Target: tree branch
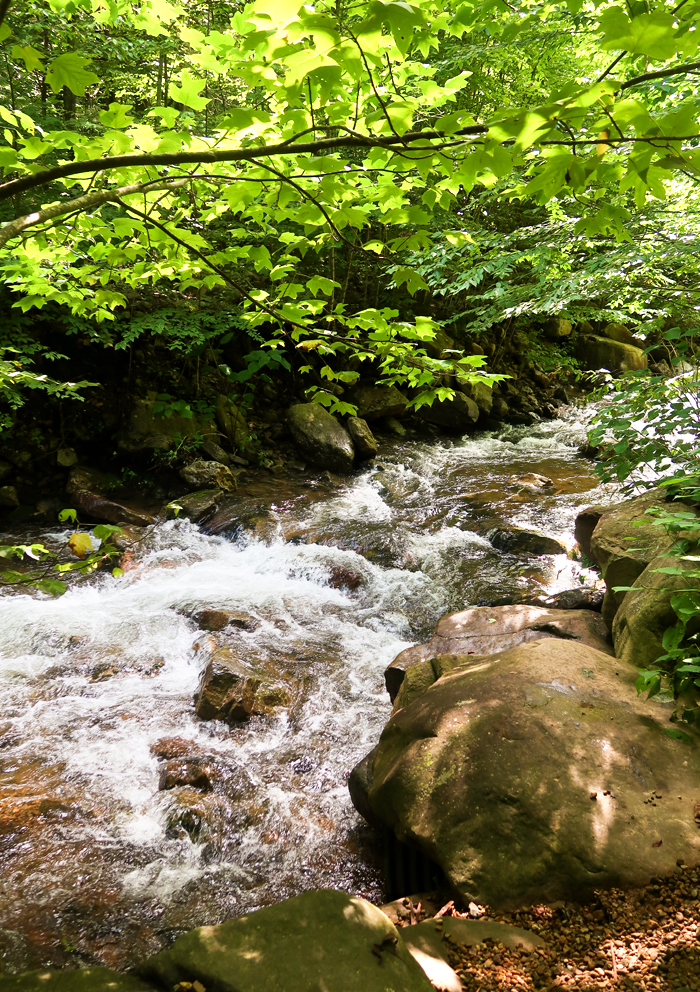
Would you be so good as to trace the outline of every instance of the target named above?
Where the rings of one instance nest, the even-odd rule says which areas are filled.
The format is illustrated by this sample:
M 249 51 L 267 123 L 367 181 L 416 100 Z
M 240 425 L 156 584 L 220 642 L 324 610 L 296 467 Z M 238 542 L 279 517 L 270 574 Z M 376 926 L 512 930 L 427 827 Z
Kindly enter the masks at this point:
M 124 196 L 160 188 L 174 190 L 184 185 L 188 181 L 184 179 L 172 183 L 164 184 L 162 178 L 150 182 L 117 188 L 106 191 L 94 191 L 72 199 L 53 204 L 46 208 L 22 216 L 0 228 L 0 248 L 14 237 L 20 234 L 28 227 L 68 214 L 81 212 L 108 202 L 118 202 Z
M 700 62 L 696 62 L 687 65 L 668 68 L 646 73 L 625 82 L 620 86 L 620 92 L 646 81 L 664 78 L 688 72 L 695 72 L 700 71 Z

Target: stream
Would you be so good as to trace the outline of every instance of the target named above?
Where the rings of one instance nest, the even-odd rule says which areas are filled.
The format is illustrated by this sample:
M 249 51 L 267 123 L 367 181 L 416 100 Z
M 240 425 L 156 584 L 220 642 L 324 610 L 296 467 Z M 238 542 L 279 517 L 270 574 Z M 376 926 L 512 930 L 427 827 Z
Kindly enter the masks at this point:
M 615 500 L 614 487 L 599 487 L 591 464 L 578 456 L 586 412 L 571 406 L 556 420 L 450 440 L 383 440 L 377 461 L 339 484 L 299 474 L 299 480 L 269 477 L 236 493 L 229 518 L 219 513 L 210 533 L 182 519 L 152 526 L 129 558 L 123 578 L 101 575 L 78 581 L 59 599 L 4 590 L 0 594 L 0 972 L 94 962 L 123 970 L 159 950 L 186 929 L 236 916 L 313 887 L 336 887 L 383 902 L 380 842 L 351 806 L 346 779 L 353 765 L 374 746 L 391 711 L 382 672 L 402 648 L 427 638 L 444 612 L 573 587 L 592 575 L 566 555 L 532 558 L 495 551 L 485 534 L 502 523 L 541 530 L 573 547 L 573 522 L 580 506 Z M 279 675 L 290 704 L 235 727 L 196 718 L 192 698 L 212 644 L 225 644 Z M 189 785 L 160 790 L 162 740 L 207 763 L 212 787 L 206 792 Z M 203 607 L 236 609 L 256 621 L 256 629 L 206 634 L 192 617 Z M 516 482 L 524 472 L 537 472 L 554 480 L 552 493 L 531 493 Z M 67 536 L 58 530 L 40 536 L 54 542 Z

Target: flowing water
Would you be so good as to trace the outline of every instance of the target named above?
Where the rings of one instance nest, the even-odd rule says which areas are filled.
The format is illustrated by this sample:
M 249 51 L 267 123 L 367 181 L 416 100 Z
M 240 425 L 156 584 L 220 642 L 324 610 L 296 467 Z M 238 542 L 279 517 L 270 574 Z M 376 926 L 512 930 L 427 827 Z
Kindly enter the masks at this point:
M 188 928 L 229 918 L 312 887 L 335 886 L 382 901 L 379 839 L 352 809 L 345 782 L 351 768 L 375 744 L 390 712 L 382 671 L 400 650 L 429 636 L 440 616 L 451 609 L 573 587 L 587 572 L 565 555 L 529 558 L 495 552 L 485 534 L 500 522 L 536 528 L 573 545 L 572 525 L 579 506 L 614 499 L 612 490 L 598 488 L 590 464 L 576 456 L 584 433 L 573 408 L 564 419 L 451 441 L 385 441 L 378 462 L 335 487 L 322 481 L 269 479 L 244 489 L 212 523 L 213 534 L 178 519 L 153 526 L 136 548 L 123 578 L 100 576 L 77 582 L 61 599 L 7 592 L 0 595 L 0 970 L 94 962 L 124 969 L 159 949 Z M 211 646 L 225 643 L 253 664 L 274 670 L 287 688 L 289 705 L 235 727 L 196 718 L 192 698 Z M 187 784 L 160 790 L 161 754 L 169 750 L 206 762 L 212 787 L 207 793 Z M 202 607 L 235 608 L 257 621 L 257 629 L 206 635 L 192 617 Z M 514 478 L 531 470 L 552 478 L 556 488 L 550 496 L 525 491 Z

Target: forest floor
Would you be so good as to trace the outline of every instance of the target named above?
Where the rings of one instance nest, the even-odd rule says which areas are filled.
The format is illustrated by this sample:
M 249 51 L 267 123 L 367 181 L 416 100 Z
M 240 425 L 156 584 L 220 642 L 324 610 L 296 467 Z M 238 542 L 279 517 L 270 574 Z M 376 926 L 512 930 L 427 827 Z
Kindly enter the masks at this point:
M 508 914 L 491 914 L 487 907 L 480 907 L 490 919 L 534 931 L 546 942 L 547 947 L 531 952 L 509 949 L 488 939 L 471 947 L 453 945 L 449 958 L 466 992 L 501 992 L 563 989 L 570 990 L 618 989 L 631 992 L 697 992 L 700 988 L 700 904 L 699 900 L 700 870 L 681 867 L 669 878 L 654 879 L 646 888 L 624 892 L 616 889 L 598 892 L 594 901 L 587 905 L 563 903 L 554 907 L 535 907 Z M 449 908 L 444 915 L 468 916 Z

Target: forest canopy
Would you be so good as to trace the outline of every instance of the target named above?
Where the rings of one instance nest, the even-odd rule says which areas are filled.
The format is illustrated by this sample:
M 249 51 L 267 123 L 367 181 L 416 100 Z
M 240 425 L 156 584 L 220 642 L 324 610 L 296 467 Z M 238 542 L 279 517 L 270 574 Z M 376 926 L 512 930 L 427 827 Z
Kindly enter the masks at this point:
M 695 187 L 700 170 L 700 131 L 697 87 L 700 2 L 543 3 L 538 0 L 318 2 L 262 0 L 251 4 L 105 0 L 14 2 L 6 6 L 0 31 L 3 138 L 0 150 L 1 273 L 13 306 L 24 314 L 52 305 L 70 314 L 79 330 L 109 349 L 130 347 L 138 336 L 168 324 L 169 346 L 186 352 L 243 330 L 270 350 L 290 343 L 303 353 L 379 361 L 383 376 L 424 390 L 424 401 L 449 394 L 440 377 L 447 365 L 424 348 L 440 329 L 461 322 L 484 334 L 501 321 L 560 314 L 578 320 L 597 315 L 662 327 L 671 313 L 693 312 L 696 304 Z M 0 371 L 12 389 L 41 384 L 20 360 L 31 355 L 21 319 Z M 476 375 L 484 359 L 455 352 L 449 362 L 464 379 Z M 196 316 L 164 320 L 162 307 L 175 298 L 194 302 Z M 359 374 L 325 361 L 322 376 L 348 382 Z M 318 399 L 344 412 L 333 391 L 318 390 Z M 207 327 L 207 301 L 227 317 Z M 150 302 L 134 319 L 134 299 Z

